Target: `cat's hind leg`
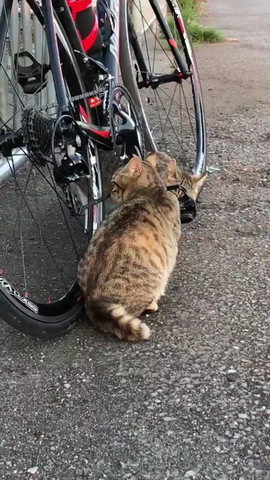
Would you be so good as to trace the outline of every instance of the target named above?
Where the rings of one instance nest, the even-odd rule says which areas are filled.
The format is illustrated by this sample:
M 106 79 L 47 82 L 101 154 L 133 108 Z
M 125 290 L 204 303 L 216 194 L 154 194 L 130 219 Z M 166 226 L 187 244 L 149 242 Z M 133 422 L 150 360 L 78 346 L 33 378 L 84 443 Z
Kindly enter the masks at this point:
M 150 313 L 154 313 L 158 311 L 159 309 L 157 302 L 154 300 L 153 300 L 144 311 L 143 313 L 145 314 Z

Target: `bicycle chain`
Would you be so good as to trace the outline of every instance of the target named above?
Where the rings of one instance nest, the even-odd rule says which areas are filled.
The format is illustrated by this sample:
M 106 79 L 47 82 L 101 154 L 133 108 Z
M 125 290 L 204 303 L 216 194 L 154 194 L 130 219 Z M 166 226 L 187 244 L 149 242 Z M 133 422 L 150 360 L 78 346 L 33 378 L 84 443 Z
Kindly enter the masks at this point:
M 85 93 L 74 96 L 69 96 L 68 99 L 73 102 L 75 102 L 89 98 L 97 96 L 101 94 L 104 94 L 104 90 L 98 89 L 95 90 L 90 91 L 92 92 L 85 92 Z M 40 107 L 39 110 L 40 111 L 46 111 L 52 108 L 58 108 L 58 103 L 49 103 L 51 104 L 46 104 Z M 31 106 L 34 107 L 35 105 Z
M 54 121 L 51 117 L 43 114 L 53 108 L 58 108 L 58 103 L 54 103 L 50 103 L 40 106 L 37 110 L 36 105 L 27 105 L 22 114 L 22 132 L 25 143 L 28 149 L 28 154 L 31 161 L 41 166 L 45 166 L 47 162 L 50 162 L 52 144 L 51 143 L 51 133 L 53 129 Z M 78 101 L 93 97 L 105 92 L 104 87 L 102 88 L 96 88 L 90 91 L 74 96 L 70 96 L 69 99 L 72 102 Z

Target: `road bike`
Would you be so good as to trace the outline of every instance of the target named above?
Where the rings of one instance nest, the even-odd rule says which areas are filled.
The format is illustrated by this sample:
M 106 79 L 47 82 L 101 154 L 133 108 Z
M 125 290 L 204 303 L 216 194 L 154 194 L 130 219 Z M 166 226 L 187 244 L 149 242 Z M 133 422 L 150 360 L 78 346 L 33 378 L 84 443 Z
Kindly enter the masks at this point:
M 42 337 L 52 337 L 69 331 L 82 317 L 83 298 L 76 281 L 77 265 L 94 233 L 112 207 L 108 198 L 108 187 L 112 173 L 127 162 L 134 153 L 144 157 L 146 151 L 161 150 L 168 152 L 197 174 L 204 173 L 206 169 L 206 130 L 201 89 L 194 54 L 179 5 L 175 0 L 97 0 L 96 5 L 91 5 L 91 0 L 1 0 L 0 7 L 0 317 L 12 326 L 26 333 Z

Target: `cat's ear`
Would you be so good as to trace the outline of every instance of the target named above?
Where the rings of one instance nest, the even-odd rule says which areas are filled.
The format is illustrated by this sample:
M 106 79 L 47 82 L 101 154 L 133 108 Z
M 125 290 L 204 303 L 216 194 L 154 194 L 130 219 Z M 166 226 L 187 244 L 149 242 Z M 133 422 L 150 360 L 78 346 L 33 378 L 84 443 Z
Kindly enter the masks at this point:
M 208 175 L 206 172 L 205 174 L 197 175 L 193 175 L 193 179 L 196 184 L 197 188 L 199 188 L 200 189 L 203 185 Z
M 156 168 L 157 162 L 157 153 L 155 152 L 150 152 L 148 153 L 147 154 L 145 160 L 151 164 L 154 168 Z
M 177 183 L 178 179 L 178 172 L 177 167 L 176 160 L 172 158 L 167 165 L 167 178 L 166 182 L 167 186 Z
M 127 175 L 133 178 L 135 178 L 139 177 L 142 171 L 142 161 L 139 157 L 134 155 L 130 160 L 126 166 L 125 169 Z
M 207 177 L 208 176 L 206 172 L 205 174 L 197 175 L 192 175 L 192 189 L 196 199 Z

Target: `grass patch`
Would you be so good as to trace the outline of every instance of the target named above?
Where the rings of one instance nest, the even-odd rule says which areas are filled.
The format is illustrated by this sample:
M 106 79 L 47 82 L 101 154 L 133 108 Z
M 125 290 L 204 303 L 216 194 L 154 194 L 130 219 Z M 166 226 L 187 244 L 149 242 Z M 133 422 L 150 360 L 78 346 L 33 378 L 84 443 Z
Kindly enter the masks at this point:
M 202 25 L 196 22 L 190 22 L 187 26 L 188 32 L 194 42 L 201 43 L 214 43 L 223 42 L 225 39 L 224 35 L 218 30 L 215 28 Z
M 201 0 L 178 0 L 178 2 L 182 10 L 185 22 L 188 23 L 192 22 L 196 20 L 201 11 Z
M 185 21 L 188 32 L 191 38 L 194 43 L 214 43 L 223 42 L 225 39 L 224 35 L 218 30 L 216 28 L 205 26 L 201 24 L 194 20 L 189 22 Z M 167 20 L 170 28 L 175 38 L 179 36 L 176 28 L 175 23 L 172 17 L 169 17 Z
M 224 41 L 225 39 L 224 35 L 220 31 L 215 28 L 202 25 L 198 22 L 198 18 L 201 13 L 202 0 L 177 0 L 182 10 L 183 15 L 187 30 L 193 42 L 198 43 L 216 43 Z M 174 35 L 178 37 L 174 21 L 170 16 L 168 19 L 168 23 Z

